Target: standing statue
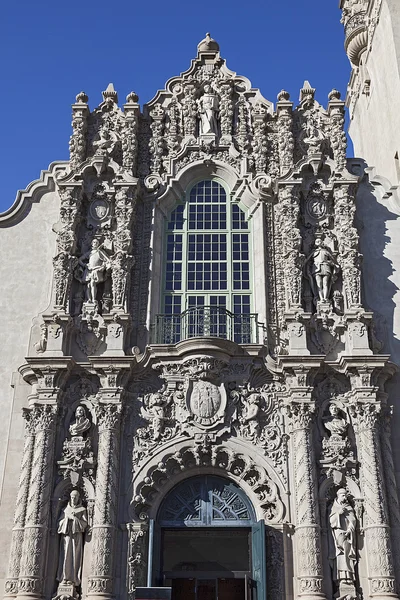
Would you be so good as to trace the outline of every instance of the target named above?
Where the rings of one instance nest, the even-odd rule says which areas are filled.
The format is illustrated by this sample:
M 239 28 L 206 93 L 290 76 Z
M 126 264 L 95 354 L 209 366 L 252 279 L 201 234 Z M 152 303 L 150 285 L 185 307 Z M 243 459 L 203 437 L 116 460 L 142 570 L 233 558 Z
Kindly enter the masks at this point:
M 312 292 L 316 300 L 324 302 L 328 302 L 332 285 L 335 281 L 340 268 L 335 259 L 331 251 L 325 246 L 320 238 L 315 239 L 315 249 L 307 258 L 304 266 L 306 275 L 309 279 Z
M 217 114 L 219 105 L 217 95 L 212 90 L 211 85 L 207 84 L 204 87 L 204 93 L 198 101 L 200 118 L 200 126 L 199 130 L 200 134 L 209 134 L 211 133 L 218 134 Z
M 97 284 L 106 280 L 108 274 L 111 269 L 111 264 L 109 256 L 105 253 L 97 239 L 93 239 L 91 246 L 91 249 L 82 256 L 78 261 L 80 266 L 83 267 L 83 272 L 81 277 L 77 279 L 86 285 L 86 296 L 85 298 L 87 302 L 95 303 L 97 294 Z
M 79 405 L 75 412 L 75 422 L 71 424 L 69 428 L 69 432 L 71 436 L 80 436 L 91 428 L 91 423 L 87 416 L 86 411 L 84 406 Z
M 83 538 L 84 532 L 88 525 L 86 508 L 81 504 L 79 491 L 73 490 L 70 494 L 70 500 L 66 508 L 62 511 L 60 519 L 58 523 L 58 532 L 61 536 L 60 552 L 57 579 L 60 583 L 79 586 L 81 582 L 81 573 L 83 553 Z
M 331 533 L 329 557 L 333 574 L 333 579 L 340 587 L 340 582 L 351 586 L 355 581 L 356 549 L 356 517 L 354 511 L 347 498 L 347 494 L 345 489 L 341 488 L 337 491 L 336 497 L 331 508 L 329 519 Z
M 93 142 L 93 147 L 95 150 L 96 154 L 111 154 L 113 151 L 118 140 L 117 135 L 105 127 L 103 127 L 99 132 L 96 138 Z

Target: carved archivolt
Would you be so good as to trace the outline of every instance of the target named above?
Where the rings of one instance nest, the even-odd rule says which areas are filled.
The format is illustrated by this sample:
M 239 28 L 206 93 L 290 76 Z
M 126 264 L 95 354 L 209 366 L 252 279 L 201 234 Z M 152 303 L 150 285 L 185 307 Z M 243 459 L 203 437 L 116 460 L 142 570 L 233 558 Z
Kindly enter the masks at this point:
M 285 508 L 280 496 L 278 485 L 271 478 L 265 468 L 246 454 L 238 452 L 224 445 L 198 445 L 187 445 L 175 452 L 169 451 L 156 466 L 149 468 L 146 473 L 142 472 L 136 480 L 133 507 L 136 520 L 147 520 L 164 495 L 167 488 L 171 486 L 171 482 L 176 482 L 182 479 L 182 475 L 190 476 L 192 470 L 194 474 L 212 472 L 230 477 L 237 482 L 245 485 L 255 499 L 255 503 L 261 510 L 267 523 L 279 523 L 283 521 L 285 514 Z

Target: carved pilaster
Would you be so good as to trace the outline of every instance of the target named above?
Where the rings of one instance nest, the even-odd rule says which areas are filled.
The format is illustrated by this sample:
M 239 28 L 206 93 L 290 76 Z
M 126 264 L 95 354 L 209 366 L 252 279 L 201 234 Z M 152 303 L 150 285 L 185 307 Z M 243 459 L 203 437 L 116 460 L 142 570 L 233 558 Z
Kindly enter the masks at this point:
M 29 466 L 30 472 L 29 490 L 26 501 L 25 522 L 25 528 L 20 565 L 18 588 L 18 597 L 40 598 L 42 594 L 46 556 L 45 548 L 48 534 L 50 511 L 50 504 L 53 482 L 55 435 L 58 409 L 58 405 L 35 405 L 30 414 L 31 426 L 35 433 L 32 461 Z
M 72 170 L 77 169 L 81 163 L 86 159 L 86 142 L 87 120 L 89 109 L 87 104 L 88 100 L 88 97 L 83 91 L 76 96 L 76 103 L 72 105 L 73 117 L 72 123 L 73 131 L 69 142 L 70 156 L 70 165 Z
M 314 412 L 314 407 L 311 403 L 303 402 L 292 402 L 288 407 L 288 412 L 293 443 L 294 463 L 293 470 L 294 474 L 296 515 L 296 526 L 295 533 L 296 553 L 298 562 L 299 598 L 323 598 L 322 585 L 322 576 L 321 545 L 318 506 L 316 495 L 316 479 L 314 450 L 311 430 Z
M 9 566 L 7 578 L 5 584 L 5 597 L 16 597 L 18 590 L 18 579 L 20 572 L 26 515 L 31 474 L 35 436 L 34 423 L 32 417 L 32 411 L 28 410 L 24 410 L 23 415 L 25 419 L 25 434 L 24 445 L 19 483 L 14 520 L 14 524 L 12 532 L 11 547 Z
M 301 251 L 301 236 L 298 225 L 300 206 L 300 190 L 298 184 L 287 184 L 279 188 L 278 197 L 278 203 L 275 208 L 276 230 L 280 238 L 278 242 L 281 246 L 281 259 L 284 264 L 285 289 L 286 303 L 287 310 L 301 310 L 302 273 L 304 257 Z
M 329 94 L 328 112 L 331 122 L 330 135 L 329 133 L 331 147 L 333 151 L 334 158 L 336 162 L 337 171 L 343 171 L 346 167 L 346 160 L 347 138 L 344 128 L 345 120 L 345 103 L 340 100 L 341 94 L 336 90 L 332 90 Z
M 133 91 L 126 98 L 127 103 L 124 105 L 125 119 L 125 127 L 122 133 L 122 152 L 123 156 L 122 160 L 123 168 L 131 174 L 136 176 L 137 168 L 138 138 L 138 120 L 140 112 L 140 108 L 138 102 L 138 96 Z
M 282 90 L 278 95 L 277 110 L 278 142 L 280 169 L 280 174 L 283 175 L 293 168 L 294 162 L 293 114 L 292 113 L 293 103 L 289 101 L 290 96 L 288 92 Z
M 117 518 L 120 449 L 121 404 L 100 404 L 97 411 L 99 428 L 98 459 L 95 502 L 92 539 L 92 560 L 90 576 L 88 582 L 88 598 L 103 597 L 112 598 L 114 570 L 115 548 L 115 541 Z
M 267 115 L 267 110 L 265 106 L 260 103 L 253 108 L 252 114 L 254 135 L 253 136 L 253 153 L 256 171 L 256 173 L 262 173 L 266 172 L 267 166 L 267 135 L 266 131 L 267 127 L 266 119 Z
M 147 550 L 148 530 L 148 525 L 143 523 L 129 523 L 127 526 L 129 538 L 128 563 L 128 594 L 135 594 L 136 587 L 141 586 L 146 587 Z
M 76 228 L 80 218 L 80 211 L 82 196 L 81 186 L 61 187 L 59 191 L 61 201 L 60 212 L 60 221 L 53 227 L 57 234 L 57 255 L 53 258 L 54 276 L 54 307 L 56 310 L 65 311 L 67 307 L 69 299 L 69 293 L 72 279 L 73 271 L 77 263 L 77 259 L 74 255 L 76 248 Z
M 377 427 L 380 409 L 380 405 L 373 402 L 358 402 L 350 407 L 357 439 L 358 452 L 360 463 L 360 478 L 365 508 L 365 540 L 368 571 L 368 577 L 370 584 L 370 595 L 375 598 L 396 597 L 393 561 L 391 548 L 386 495 L 381 476 L 383 469 L 380 441 Z
M 391 439 L 391 430 L 392 412 L 390 408 L 385 406 L 381 412 L 380 441 L 382 453 L 383 470 L 385 478 L 387 503 L 388 505 L 390 530 L 395 570 L 396 573 L 400 573 L 400 507 L 396 482 Z
M 361 256 L 358 250 L 359 235 L 354 225 L 355 207 L 355 186 L 353 183 L 340 185 L 334 188 L 334 208 L 335 230 L 339 245 L 338 249 L 339 251 L 337 259 L 342 270 L 343 282 L 343 290 L 346 302 L 346 309 L 361 308 L 361 275 L 360 262 Z
M 232 139 L 232 126 L 234 110 L 233 106 L 232 91 L 232 83 L 229 79 L 221 84 L 220 113 L 221 133 L 221 137 L 220 144 L 229 144 Z

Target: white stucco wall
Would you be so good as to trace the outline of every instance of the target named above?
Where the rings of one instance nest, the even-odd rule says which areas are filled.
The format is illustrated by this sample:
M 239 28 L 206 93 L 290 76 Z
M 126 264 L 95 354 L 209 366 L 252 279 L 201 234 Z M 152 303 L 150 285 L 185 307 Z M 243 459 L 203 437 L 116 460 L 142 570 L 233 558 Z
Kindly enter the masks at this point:
M 24 382 L 17 369 L 25 362 L 33 318 L 47 308 L 50 300 L 52 271 L 52 259 L 55 253 L 55 235 L 52 231 L 53 224 L 58 220 L 59 206 L 58 195 L 54 192 L 42 192 L 40 200 L 37 194 L 28 214 L 19 222 L 8 228 L 0 228 L 0 279 L 2 283 L 0 322 L 0 403 L 1 409 L 0 430 L 0 586 L 3 590 L 3 581 L 8 565 L 13 518 L 15 507 L 23 445 L 24 427 L 21 408 L 26 405 L 30 386 Z
M 349 128 L 349 133 L 354 145 L 355 156 L 363 157 L 369 165 L 373 165 L 382 176 L 388 178 L 394 186 L 399 183 L 399 167 L 396 168 L 395 154 L 398 153 L 400 158 L 400 75 L 399 71 L 400 59 L 400 3 L 396 0 L 383 0 L 380 17 L 374 35 L 370 52 L 364 52 L 362 60 L 364 64 L 359 67 L 359 73 L 351 80 L 351 86 L 353 90 L 360 82 L 361 90 L 358 100 L 351 111 L 351 118 Z M 364 82 L 367 77 L 371 78 L 370 95 L 362 93 Z

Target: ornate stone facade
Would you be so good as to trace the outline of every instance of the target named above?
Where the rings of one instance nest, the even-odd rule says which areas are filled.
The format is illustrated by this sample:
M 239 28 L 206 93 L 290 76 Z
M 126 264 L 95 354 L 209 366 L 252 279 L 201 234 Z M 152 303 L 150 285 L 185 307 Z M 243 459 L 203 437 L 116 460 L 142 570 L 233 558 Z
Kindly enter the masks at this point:
M 362 295 L 363 276 L 356 211 L 359 178 L 347 165 L 343 103 L 337 90 L 330 92 L 326 109 L 315 100 L 315 90 L 305 81 L 297 108 L 283 89 L 275 107 L 243 77 L 228 69 L 215 41 L 207 34 L 188 70 L 173 79 L 140 111 L 137 94 L 129 93 L 122 110 L 112 83 L 103 93 L 103 102 L 91 112 L 83 91 L 74 103 L 69 162 L 57 164 L 37 187 L 37 194 L 51 193 L 59 211 L 47 233 L 55 252 L 46 262 L 50 294 L 35 310 L 27 356 L 14 383 L 17 402 L 24 406 L 25 434 L 14 524 L 9 533 L 11 557 L 4 590 L 8 598 L 134 598 L 136 588 L 160 583 L 151 566 L 157 560 L 154 533 L 164 500 L 183 480 L 205 476 L 224 478 L 247 496 L 246 502 L 221 510 L 225 524 L 232 524 L 244 506 L 245 518 L 262 523 L 264 568 L 252 568 L 255 587 L 266 569 L 267 598 L 397 598 L 396 568 L 400 515 L 389 429 L 391 414 L 386 384 L 396 370 L 376 339 L 376 322 Z M 253 279 L 257 283 L 251 314 L 203 307 L 197 329 L 183 312 L 160 316 L 165 257 L 165 225 L 194 182 L 223 181 L 230 193 L 229 200 L 252 225 Z M 347 50 L 355 54 L 364 32 L 350 3 L 343 12 L 348 34 Z M 16 229 L 23 223 L 27 204 L 21 203 L 10 221 Z M 226 500 L 225 491 L 213 499 L 220 508 Z

